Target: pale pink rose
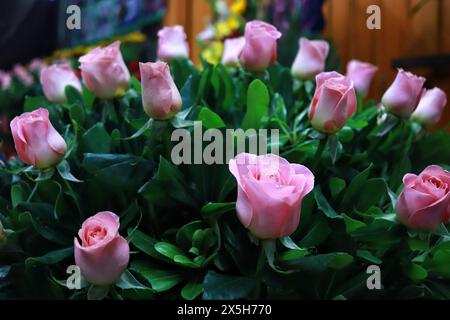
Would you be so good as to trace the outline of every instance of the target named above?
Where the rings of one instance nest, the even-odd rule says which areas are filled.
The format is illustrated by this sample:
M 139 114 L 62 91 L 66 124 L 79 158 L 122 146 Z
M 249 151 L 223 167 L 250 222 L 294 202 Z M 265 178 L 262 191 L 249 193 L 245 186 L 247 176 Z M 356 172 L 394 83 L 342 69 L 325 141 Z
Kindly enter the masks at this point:
M 82 88 L 81 84 L 79 80 L 72 69 L 69 65 L 51 65 L 43 69 L 40 75 L 40 81 L 45 95 L 48 100 L 52 102 L 59 103 L 67 103 L 67 98 L 65 94 L 65 90 L 66 86 L 71 86 L 78 90 L 81 94 Z
M 80 66 L 82 77 L 88 89 L 94 92 L 97 97 L 106 99 L 121 95 L 128 89 L 130 82 L 130 74 L 124 62 L 120 49 L 120 41 L 117 41 L 106 47 L 98 47 L 92 50 L 87 54 L 79 58 Z
M 235 159 L 230 160 L 229 169 L 237 180 L 238 190 L 236 210 L 241 223 L 255 236 L 262 239 L 274 239 L 291 235 L 297 228 L 300 220 L 302 199 L 314 188 L 314 176 L 310 170 L 304 166 L 297 164 L 291 164 L 286 160 L 273 154 L 258 156 L 241 152 Z
M 13 66 L 13 70 L 12 71 L 13 75 L 19 79 L 22 83 L 28 86 L 32 85 L 34 81 L 33 78 L 32 74 L 23 66 L 19 64 L 17 64 Z
M 417 106 L 423 91 L 423 86 L 426 80 L 425 78 L 417 76 L 409 72 L 399 69 L 396 78 L 392 84 L 384 94 L 382 98 L 382 102 L 386 110 L 399 116 L 407 118 L 411 115 Z
M 75 236 L 74 241 L 74 249 L 75 263 L 80 269 L 82 274 L 91 284 L 100 285 L 107 285 L 116 283 L 128 266 L 130 251 L 128 243 L 119 233 L 119 228 L 120 224 L 118 215 L 108 211 L 100 212 L 84 221 L 78 235 L 81 240 L 81 244 Z
M 353 82 L 344 76 L 334 71 L 330 72 L 323 72 L 316 76 L 316 89 L 309 109 L 308 116 L 313 127 L 321 132 L 332 133 L 339 131 L 345 124 L 346 120 L 352 116 L 356 112 L 357 104 Z
M 47 65 L 42 59 L 36 58 L 30 62 L 29 67 L 28 67 L 30 71 L 33 71 L 40 75 L 40 74 L 42 71 Z
M 10 74 L 1 70 L 0 71 L 0 86 L 3 91 L 7 90 L 11 84 L 12 78 Z
M 55 130 L 49 120 L 49 114 L 47 109 L 40 108 L 32 112 L 28 112 L 16 117 L 11 121 L 10 125 L 15 145 L 16 152 L 21 160 L 25 163 L 39 168 L 44 169 L 54 166 L 61 161 L 65 154 L 67 149 L 66 143 L 59 133 Z
M 375 74 L 378 70 L 378 67 L 369 63 L 358 61 L 360 60 L 350 60 L 347 65 L 347 72 L 346 76 L 353 81 L 355 88 L 360 96 L 365 99 L 370 88 L 371 83 Z
M 419 176 L 408 173 L 403 177 L 404 188 L 397 201 L 396 206 L 397 218 L 404 224 L 410 228 L 421 230 L 431 230 L 437 227 L 442 223 L 447 223 L 450 217 L 450 173 L 438 166 L 432 165 L 423 170 Z
M 411 116 L 411 118 L 423 124 L 428 125 L 435 124 L 439 122 L 442 115 L 444 109 L 447 103 L 446 93 L 442 90 L 436 87 L 426 91 L 421 98 L 417 107 Z
M 182 103 L 181 96 L 171 76 L 169 66 L 164 62 L 160 61 L 155 63 L 139 63 L 140 69 L 142 88 L 142 101 L 144 110 L 151 118 L 158 120 L 163 120 L 173 117 L 181 109 Z
M 329 52 L 329 45 L 327 41 L 321 40 L 310 40 L 302 37 L 299 41 L 299 50 L 297 54 L 291 69 L 291 72 L 294 77 L 301 79 L 312 79 L 318 74 L 324 71 L 325 67 L 326 60 Z
M 276 62 L 277 56 L 277 41 L 282 35 L 274 26 L 262 21 L 254 20 L 247 23 L 245 27 L 245 44 L 240 56 L 240 62 L 245 69 L 252 71 L 263 71 Z
M 189 46 L 187 42 L 187 37 L 184 31 L 183 26 L 179 25 L 169 27 L 165 27 L 158 32 L 158 48 L 157 53 L 158 59 L 164 61 L 168 63 L 176 59 L 181 59 L 189 57 Z
M 226 39 L 224 42 L 224 49 L 221 62 L 224 66 L 228 66 L 233 67 L 238 65 L 239 63 L 239 56 L 241 53 L 245 45 L 245 38 L 243 37 L 238 37 L 240 38 L 236 38 Z

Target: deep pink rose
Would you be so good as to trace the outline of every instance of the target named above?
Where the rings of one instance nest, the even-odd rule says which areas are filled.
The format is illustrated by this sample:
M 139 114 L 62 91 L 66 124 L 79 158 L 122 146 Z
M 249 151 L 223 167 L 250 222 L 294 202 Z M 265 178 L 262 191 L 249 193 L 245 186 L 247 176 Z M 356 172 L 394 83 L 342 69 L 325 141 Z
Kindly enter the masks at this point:
M 160 61 L 155 63 L 139 63 L 142 86 L 142 99 L 144 111 L 152 118 L 158 120 L 163 120 L 173 117 L 181 109 L 182 101 L 181 96 L 171 76 L 169 66 L 164 62 Z
M 411 118 L 423 124 L 427 125 L 434 124 L 438 123 L 442 115 L 444 109 L 447 103 L 446 93 L 442 90 L 436 87 L 426 91 L 421 98 L 417 107 L 411 116 Z
M 43 169 L 51 167 L 59 163 L 66 153 L 67 148 L 66 143 L 59 133 L 55 130 L 49 120 L 49 114 L 47 109 L 40 108 L 32 112 L 28 112 L 16 117 L 11 121 L 10 125 L 15 145 L 16 152 L 21 160 L 25 163 Z
M 382 98 L 382 103 L 387 110 L 401 117 L 405 117 L 406 118 L 410 116 L 416 108 L 423 91 L 423 86 L 426 80 L 425 78 L 417 76 L 409 72 L 399 69 L 396 78 L 392 84 L 384 94 Z
M 251 71 L 262 71 L 268 68 L 272 64 L 276 62 L 277 56 L 277 41 L 282 35 L 275 27 L 262 21 L 255 20 L 247 23 L 245 27 L 245 44 L 240 56 L 240 61 L 243 67 Z
M 179 25 L 169 27 L 165 27 L 158 32 L 158 48 L 157 53 L 158 59 L 164 61 L 168 63 L 176 59 L 181 59 L 189 57 L 189 47 L 186 34 L 185 34 L 183 26 Z
M 119 233 L 119 217 L 115 214 L 108 211 L 100 212 L 84 221 L 78 235 L 81 240 L 81 245 L 77 238 L 74 239 L 74 253 L 76 265 L 80 268 L 82 274 L 91 284 L 100 285 L 107 285 L 116 283 L 120 278 L 121 274 L 125 271 L 128 265 L 130 252 L 128 242 Z
M 245 38 L 243 37 L 240 37 L 236 38 L 226 39 L 224 42 L 224 49 L 222 57 L 221 63 L 225 66 L 233 67 L 238 65 L 239 63 L 239 57 L 245 45 Z
M 339 131 L 344 125 L 346 120 L 355 113 L 357 105 L 356 97 L 352 81 L 339 73 L 334 71 L 330 72 L 323 72 L 316 76 L 316 90 L 309 109 L 308 116 L 313 127 L 321 132 L 332 133 Z
M 370 86 L 374 76 L 378 69 L 378 67 L 369 63 L 358 61 L 360 60 L 350 60 L 347 65 L 347 72 L 346 76 L 353 81 L 355 88 L 360 96 L 365 99 L 370 88 Z
M 0 86 L 2 90 L 7 90 L 11 84 L 12 78 L 10 74 L 1 70 L 0 71 Z
M 52 102 L 59 103 L 66 103 L 67 99 L 65 94 L 65 90 L 66 86 L 71 86 L 78 90 L 81 94 L 82 88 L 81 84 L 79 80 L 72 69 L 69 65 L 51 65 L 43 69 L 40 75 L 40 81 L 45 95 L 48 100 Z
M 447 223 L 450 218 L 450 173 L 438 166 L 433 165 L 426 168 L 419 176 L 408 173 L 403 177 L 404 188 L 398 199 L 396 206 L 396 210 L 398 219 L 409 228 L 423 230 L 431 230 L 437 227 L 442 223 Z
M 310 40 L 302 37 L 299 41 L 299 50 L 292 66 L 291 71 L 294 77 L 301 79 L 309 79 L 313 78 L 318 74 L 324 71 L 325 67 L 326 60 L 329 52 L 329 45 L 327 41 L 321 40 Z
M 17 64 L 13 66 L 13 70 L 12 71 L 13 75 L 19 79 L 22 83 L 28 86 L 32 85 L 34 81 L 32 75 L 23 65 Z
M 310 170 L 304 166 L 297 164 L 291 164 L 286 160 L 273 154 L 258 156 L 241 152 L 235 159 L 230 160 L 229 169 L 237 180 L 238 190 L 236 208 L 238 216 L 242 224 L 255 236 L 262 239 L 274 239 L 291 235 L 297 228 L 300 220 L 302 199 L 314 188 L 314 176 Z
M 120 49 L 120 41 L 117 41 L 104 48 L 98 47 L 92 50 L 87 54 L 79 58 L 80 66 L 82 77 L 88 89 L 94 92 L 97 97 L 106 99 L 121 95 L 128 89 L 130 82 L 130 74 L 124 62 Z

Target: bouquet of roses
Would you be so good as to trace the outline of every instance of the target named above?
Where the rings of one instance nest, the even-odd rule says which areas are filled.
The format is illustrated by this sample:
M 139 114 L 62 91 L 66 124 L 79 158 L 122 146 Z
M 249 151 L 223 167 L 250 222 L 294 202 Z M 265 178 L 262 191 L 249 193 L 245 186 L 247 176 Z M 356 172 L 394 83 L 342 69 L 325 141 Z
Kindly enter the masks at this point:
M 428 126 L 438 121 L 447 100 L 441 89 L 424 90 L 425 79 L 401 70 L 379 103 L 364 98 L 377 67 L 357 61 L 349 63 L 346 75 L 324 69 L 329 47 L 325 41 L 300 38 L 300 49 L 291 69 L 276 63 L 279 31 L 267 23 L 253 20 L 246 25 L 244 39 L 226 44 L 222 64 L 196 67 L 188 60 L 186 37 L 181 27 L 167 28 L 159 34 L 158 62 L 140 63 L 140 81 L 130 75 L 121 57 L 120 42 L 94 49 L 79 59 L 82 82 L 68 65 L 50 65 L 42 71 L 40 79 L 45 97 L 35 97 L 24 105 L 24 113 L 10 121 L 17 156 L 0 166 L 0 298 L 81 299 L 249 299 L 300 298 L 314 299 L 389 298 L 450 298 L 450 235 L 446 225 L 450 219 L 450 138 L 444 130 L 429 134 Z

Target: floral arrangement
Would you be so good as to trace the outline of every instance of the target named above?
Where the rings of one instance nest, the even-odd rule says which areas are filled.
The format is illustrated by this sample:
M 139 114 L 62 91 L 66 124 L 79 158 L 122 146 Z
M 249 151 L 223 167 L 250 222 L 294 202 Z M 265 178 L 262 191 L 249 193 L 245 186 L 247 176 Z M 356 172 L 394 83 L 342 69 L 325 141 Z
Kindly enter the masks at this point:
M 283 36 L 272 24 L 253 20 L 246 25 L 244 38 L 224 47 L 224 64 L 204 64 L 200 71 L 187 58 L 189 49 L 181 27 L 166 28 L 159 33 L 158 62 L 139 63 L 141 82 L 131 75 L 122 58 L 119 42 L 96 48 L 79 58 L 82 81 L 69 66 L 46 66 L 40 77 L 44 95 L 25 102 L 23 113 L 9 123 L 18 157 L 3 162 L 0 168 L 0 279 L 0 298 L 81 299 L 302 299 L 450 298 L 450 237 L 447 225 L 450 219 L 450 141 L 448 133 L 437 130 L 432 136 L 427 128 L 438 120 L 446 103 L 446 94 L 438 88 L 424 90 L 425 79 L 402 70 L 378 103 L 364 98 L 377 67 L 360 61 L 351 61 L 346 75 L 324 68 L 329 46 L 325 41 L 301 38 L 299 51 L 292 67 L 277 64 L 277 41 Z M 226 156 L 224 135 L 235 143 L 244 131 L 242 149 L 237 142 Z

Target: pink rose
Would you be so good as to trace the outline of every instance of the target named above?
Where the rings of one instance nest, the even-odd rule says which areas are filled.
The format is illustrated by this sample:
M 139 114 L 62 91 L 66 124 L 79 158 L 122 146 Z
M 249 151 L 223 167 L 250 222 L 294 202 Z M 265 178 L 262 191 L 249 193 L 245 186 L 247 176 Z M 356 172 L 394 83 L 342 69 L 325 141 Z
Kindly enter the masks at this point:
M 356 60 L 350 60 L 347 65 L 347 72 L 346 76 L 353 81 L 355 88 L 361 97 L 365 98 L 368 92 L 373 78 L 378 69 L 378 67 L 369 63 L 363 62 Z
M 308 116 L 313 127 L 321 132 L 332 133 L 339 131 L 344 125 L 346 120 L 352 116 L 356 112 L 357 103 L 353 83 L 351 80 L 336 72 L 323 72 L 316 76 L 316 90 L 309 109 Z
M 175 59 L 181 59 L 189 57 L 189 46 L 187 42 L 187 37 L 184 31 L 183 26 L 178 25 L 171 27 L 165 27 L 158 32 L 158 48 L 157 53 L 158 59 L 164 61 L 168 63 Z
M 120 278 L 121 274 L 125 271 L 128 265 L 130 252 L 128 243 L 119 233 L 119 217 L 115 214 L 108 211 L 100 212 L 84 221 L 78 235 L 81 240 L 81 245 L 76 237 L 74 239 L 74 249 L 75 263 L 80 269 L 82 274 L 91 284 L 100 285 L 107 285 L 116 283 Z
M 272 64 L 276 62 L 277 56 L 277 41 L 282 35 L 275 27 L 262 21 L 255 20 L 247 23 L 245 27 L 245 44 L 240 56 L 240 61 L 243 67 L 251 71 L 263 71 Z
M 326 60 L 329 52 L 329 45 L 327 41 L 321 40 L 310 40 L 302 37 L 299 41 L 299 50 L 292 66 L 291 71 L 294 77 L 301 79 L 310 79 L 320 73 L 324 71 L 325 67 Z
M 425 78 L 417 76 L 409 72 L 399 69 L 396 78 L 392 84 L 384 94 L 382 98 L 382 103 L 387 110 L 401 117 L 409 117 L 417 106 L 423 90 L 423 86 L 426 80 Z
M 94 92 L 97 97 L 106 99 L 121 95 L 128 89 L 130 82 L 130 74 L 124 62 L 120 49 L 120 41 L 117 41 L 104 48 L 98 47 L 92 50 L 87 54 L 79 58 L 80 66 L 82 77 L 88 89 Z
M 0 85 L 1 89 L 5 91 L 6 90 L 8 89 L 11 83 L 12 79 L 11 75 L 8 73 L 1 70 L 0 71 Z
M 22 83 L 28 86 L 32 85 L 34 81 L 33 78 L 32 74 L 23 66 L 19 64 L 17 64 L 13 66 L 13 70 L 12 71 L 13 75 L 17 77 Z
M 240 38 L 236 38 L 226 39 L 224 42 L 224 49 L 221 62 L 224 66 L 232 66 L 230 67 L 237 66 L 239 63 L 239 56 L 241 53 L 245 45 L 245 38 L 243 37 L 238 37 Z
M 47 65 L 42 59 L 36 58 L 32 60 L 29 65 L 29 70 L 32 71 L 37 72 L 39 75 L 42 71 Z
M 49 168 L 59 163 L 66 153 L 67 148 L 66 143 L 59 133 L 55 130 L 49 120 L 49 114 L 47 109 L 40 108 L 31 112 L 27 112 L 14 118 L 10 124 L 16 151 L 20 159 L 25 163 L 43 169 Z
M 446 95 L 444 91 L 440 89 L 435 87 L 434 89 L 426 90 L 419 102 L 417 107 L 411 116 L 411 118 L 419 122 L 427 125 L 430 124 L 434 124 L 438 123 L 442 115 L 444 109 L 447 103 L 447 99 Z
M 396 210 L 398 219 L 409 228 L 423 230 L 431 230 L 437 227 L 442 223 L 448 223 L 450 216 L 450 173 L 438 166 L 433 165 L 426 168 L 419 176 L 408 173 L 403 177 L 404 188 L 398 199 L 396 206 Z
M 301 204 L 304 197 L 314 188 L 314 176 L 310 170 L 304 166 L 297 164 L 291 164 L 286 160 L 273 154 L 258 156 L 241 152 L 235 159 L 230 160 L 229 169 L 237 180 L 238 190 L 236 210 L 241 223 L 255 236 L 262 239 L 274 239 L 290 235 L 297 229 L 301 213 Z
M 51 65 L 43 69 L 40 76 L 40 81 L 45 95 L 48 100 L 52 102 L 59 103 L 66 103 L 67 99 L 65 94 L 65 90 L 66 86 L 72 86 L 80 92 L 82 92 L 81 84 L 74 72 L 69 65 Z
M 142 86 L 142 99 L 144 111 L 152 118 L 158 120 L 163 120 L 173 117 L 181 109 L 182 101 L 181 96 L 171 76 L 169 66 L 164 62 L 159 61 L 155 63 L 140 63 L 139 62 Z

